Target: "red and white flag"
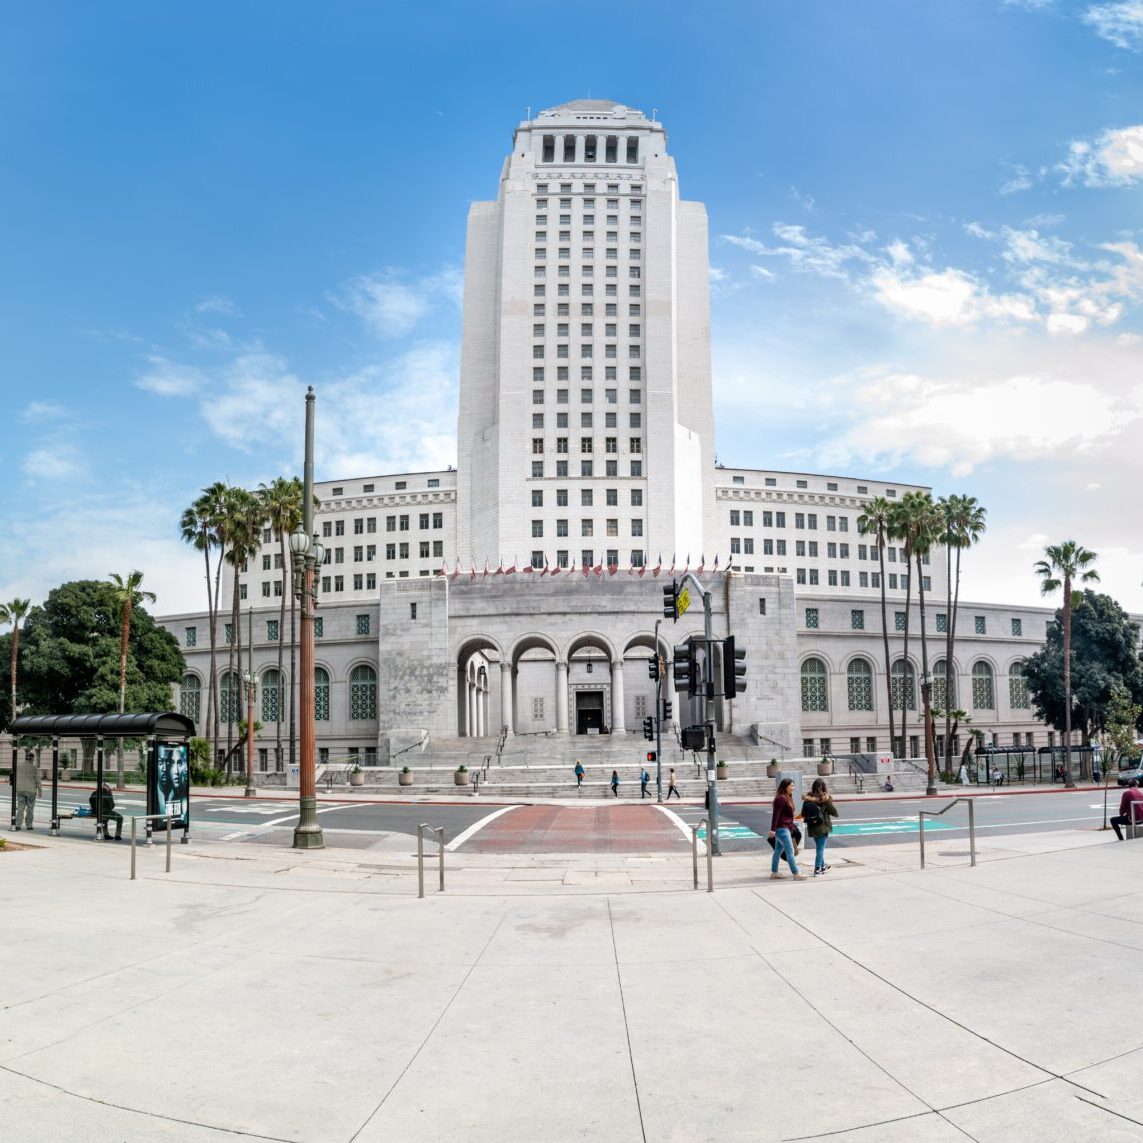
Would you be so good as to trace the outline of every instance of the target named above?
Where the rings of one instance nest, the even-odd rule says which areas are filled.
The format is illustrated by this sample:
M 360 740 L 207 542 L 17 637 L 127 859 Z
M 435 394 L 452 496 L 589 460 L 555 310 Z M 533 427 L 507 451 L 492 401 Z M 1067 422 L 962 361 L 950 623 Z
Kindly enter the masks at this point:
M 719 562 L 719 558 L 717 554 L 716 555 L 713 565 L 712 569 L 714 573 L 718 573 Z
M 669 575 L 673 578 L 675 574 L 676 570 L 676 560 L 674 552 L 672 556 L 672 561 L 669 570 Z
M 478 573 L 473 559 L 471 565 L 470 576 L 470 580 L 474 582 L 477 577 Z
M 657 578 L 660 574 L 662 569 L 662 557 L 660 552 L 658 560 L 653 570 L 653 576 Z
M 699 564 L 696 569 L 696 575 L 702 575 L 704 570 L 705 562 L 705 555 L 701 553 Z
M 540 573 L 541 578 L 551 573 L 550 572 L 549 564 L 546 558 L 542 569 Z

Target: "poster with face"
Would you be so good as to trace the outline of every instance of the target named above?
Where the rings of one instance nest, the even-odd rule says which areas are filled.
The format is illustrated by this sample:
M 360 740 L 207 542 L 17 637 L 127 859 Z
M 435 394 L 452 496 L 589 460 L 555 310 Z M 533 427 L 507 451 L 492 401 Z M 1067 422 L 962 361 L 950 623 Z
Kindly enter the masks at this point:
M 148 812 L 171 817 L 174 828 L 189 828 L 189 773 L 188 748 L 185 743 L 176 744 L 156 743 L 153 749 L 153 760 Z

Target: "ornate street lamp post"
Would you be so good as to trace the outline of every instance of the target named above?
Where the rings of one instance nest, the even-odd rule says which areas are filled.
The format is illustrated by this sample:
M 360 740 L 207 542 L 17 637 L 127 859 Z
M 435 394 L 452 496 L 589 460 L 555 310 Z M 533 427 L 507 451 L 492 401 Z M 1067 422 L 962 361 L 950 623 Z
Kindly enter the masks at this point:
M 256 791 L 254 781 L 254 725 L 257 682 L 253 666 L 252 646 L 253 642 L 252 608 L 248 608 L 248 664 L 244 676 L 247 706 L 246 735 L 246 780 L 245 797 L 256 797 Z
M 303 522 L 290 536 L 295 597 L 300 601 L 301 634 L 299 652 L 299 820 L 294 832 L 293 848 L 324 849 L 324 839 L 316 815 L 314 646 L 314 622 L 317 603 L 317 571 L 324 559 L 324 548 L 313 532 L 313 514 L 314 392 L 312 386 L 306 390 L 305 447 L 303 477 Z

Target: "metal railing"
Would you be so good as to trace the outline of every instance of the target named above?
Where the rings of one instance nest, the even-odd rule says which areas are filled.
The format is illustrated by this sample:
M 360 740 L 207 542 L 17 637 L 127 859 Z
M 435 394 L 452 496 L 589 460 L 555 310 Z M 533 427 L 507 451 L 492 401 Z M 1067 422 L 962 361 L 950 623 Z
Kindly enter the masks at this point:
M 159 821 L 166 823 L 166 859 L 165 872 L 169 873 L 171 869 L 171 844 L 173 819 L 168 815 L 162 814 L 152 815 L 131 815 L 130 863 L 130 880 L 136 880 L 136 860 L 137 822 L 142 819 L 146 822 Z M 153 845 L 149 828 L 145 843 Z
M 864 793 L 864 785 L 865 773 L 858 768 L 857 764 L 851 761 L 848 767 L 849 777 L 855 783 L 858 793 Z
M 697 890 L 699 886 L 698 857 L 698 836 L 700 829 L 706 828 L 708 835 L 706 844 L 707 892 L 713 893 L 713 872 L 712 849 L 709 840 L 709 822 L 708 818 L 702 818 L 692 829 L 692 853 L 693 889 Z
M 970 865 L 975 868 L 976 860 L 976 853 L 973 799 L 962 797 L 954 799 L 940 811 L 919 811 L 919 830 L 920 860 L 921 868 L 925 869 L 925 850 L 924 817 L 929 816 L 935 817 L 942 815 L 959 803 L 965 803 L 968 807 L 968 819 L 970 850 Z
M 445 848 L 445 832 L 443 827 L 432 827 L 426 823 L 420 823 L 417 829 L 418 894 L 418 898 L 424 898 L 424 834 L 427 829 L 436 834 L 438 843 L 439 884 L 439 892 L 445 891 L 445 866 L 444 862 Z

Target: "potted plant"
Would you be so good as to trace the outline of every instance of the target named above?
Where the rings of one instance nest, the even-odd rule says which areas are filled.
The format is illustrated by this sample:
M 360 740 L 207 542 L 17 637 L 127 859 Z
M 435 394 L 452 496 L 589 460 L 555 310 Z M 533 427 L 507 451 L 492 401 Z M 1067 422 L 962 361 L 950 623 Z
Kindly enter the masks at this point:
M 779 764 L 775 758 L 771 758 L 766 767 L 766 776 L 769 778 L 776 778 L 779 774 Z
M 720 780 L 727 778 L 729 770 L 728 765 L 724 760 L 717 761 L 716 778 Z
M 463 786 L 469 784 L 470 777 L 468 769 L 464 764 L 459 765 L 454 773 L 454 781 L 457 786 Z
M 817 771 L 820 776 L 830 776 L 833 772 L 833 762 L 831 757 L 824 755 L 817 767 Z
M 365 777 L 364 773 L 359 764 L 354 763 L 349 772 L 349 781 L 351 786 L 363 786 Z
M 411 786 L 413 783 L 413 774 L 409 766 L 405 765 L 399 772 L 398 779 L 400 786 Z

